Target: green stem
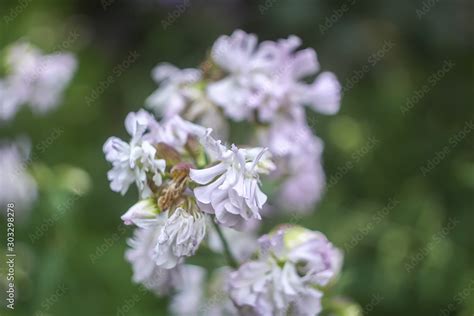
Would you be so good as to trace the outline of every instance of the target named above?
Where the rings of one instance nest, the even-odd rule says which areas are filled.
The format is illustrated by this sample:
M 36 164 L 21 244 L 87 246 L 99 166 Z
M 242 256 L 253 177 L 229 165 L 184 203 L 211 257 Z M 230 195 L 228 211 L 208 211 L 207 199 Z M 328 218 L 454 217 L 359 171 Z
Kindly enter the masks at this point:
M 218 235 L 221 240 L 224 250 L 224 254 L 226 255 L 229 265 L 234 268 L 238 268 L 238 265 L 236 261 L 232 255 L 230 251 L 230 248 L 225 237 L 224 236 L 222 231 L 218 224 L 213 220 L 212 221 L 212 222 L 218 234 Z

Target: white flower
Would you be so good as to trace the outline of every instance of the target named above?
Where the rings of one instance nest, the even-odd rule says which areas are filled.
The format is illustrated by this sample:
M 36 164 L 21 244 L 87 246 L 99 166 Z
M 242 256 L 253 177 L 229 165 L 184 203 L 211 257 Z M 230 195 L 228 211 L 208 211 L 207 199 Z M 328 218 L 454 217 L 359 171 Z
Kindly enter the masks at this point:
M 321 302 L 322 293 L 316 287 L 324 286 L 337 275 L 341 267 L 342 255 L 321 233 L 315 232 L 299 227 L 290 227 L 281 229 L 272 235 L 266 235 L 261 238 L 261 251 L 259 259 L 245 263 L 236 271 L 230 274 L 229 292 L 233 301 L 240 309 L 250 315 L 286 315 L 291 309 L 292 315 L 317 315 L 321 310 Z
M 243 31 L 237 30 L 230 36 L 222 36 L 217 39 L 213 46 L 211 54 L 213 61 L 230 74 L 219 81 L 209 84 L 207 91 L 209 98 L 219 106 L 223 108 L 226 115 L 234 120 L 240 121 L 245 119 L 249 119 L 253 110 L 256 106 L 252 99 L 256 94 L 269 84 L 269 79 L 265 72 L 270 66 L 268 59 L 257 51 L 257 39 L 255 35 L 251 34 L 247 34 Z
M 258 55 L 257 48 L 258 42 L 257 37 L 253 34 L 248 34 L 240 30 L 235 30 L 231 36 L 223 35 L 218 38 L 213 45 L 211 52 L 211 56 L 213 61 L 226 71 L 230 73 L 238 73 L 247 74 L 255 70 L 261 70 L 263 71 L 271 67 L 270 61 L 264 55 Z
M 177 283 L 176 289 L 176 293 L 173 297 L 169 308 L 172 314 L 178 316 L 186 316 L 197 315 L 204 298 L 204 293 L 206 270 L 201 267 L 193 265 L 182 265 L 180 268 L 180 272 Z
M 268 151 L 260 148 L 246 149 L 240 149 L 233 145 L 231 150 L 228 150 L 218 142 L 212 141 L 212 137 L 210 141 L 205 141 L 204 144 L 209 151 L 211 157 L 217 159 L 217 164 L 211 167 L 204 169 L 191 169 L 190 174 L 190 178 L 197 183 L 203 185 L 194 189 L 194 193 L 198 202 L 199 207 L 204 211 L 215 215 L 218 222 L 223 225 L 228 227 L 239 228 L 247 221 L 253 218 L 260 219 L 261 217 L 259 212 L 262 208 L 267 199 L 266 195 L 261 191 L 260 187 L 259 174 L 263 173 L 267 173 L 275 167 L 270 159 L 270 155 Z
M 195 137 L 197 140 L 204 136 L 207 130 L 202 126 L 183 120 L 180 116 L 176 115 L 166 119 L 158 124 L 154 124 L 151 128 L 150 133 L 145 136 L 145 139 L 149 140 L 154 143 L 158 143 L 162 142 L 172 147 L 179 152 L 183 151 L 189 137 Z
M 225 119 L 216 106 L 207 98 L 201 78 L 201 72 L 196 69 L 185 69 L 181 70 L 170 64 L 163 63 L 156 66 L 153 70 L 153 78 L 160 86 L 152 95 L 147 98 L 146 105 L 150 108 L 154 110 L 156 114 L 166 119 L 179 115 L 187 120 L 199 123 L 204 126 L 212 128 L 216 133 L 225 138 L 228 132 L 228 125 Z
M 268 147 L 271 152 L 278 167 L 273 175 L 278 177 L 284 180 L 280 188 L 278 196 L 279 204 L 286 208 L 298 211 L 308 211 L 312 209 L 314 205 L 321 197 L 324 190 L 325 182 L 325 175 L 322 166 L 322 161 L 323 143 L 318 137 L 314 136 L 311 130 L 306 124 L 303 117 L 297 116 L 295 117 L 281 117 L 277 119 L 267 128 L 260 130 L 259 139 L 261 145 Z
M 276 42 L 268 41 L 258 44 L 255 35 L 250 34 L 237 30 L 230 36 L 222 36 L 214 44 L 211 55 L 215 63 L 229 74 L 217 82 L 210 83 L 207 90 L 209 98 L 219 106 L 223 108 L 225 115 L 236 121 L 253 119 L 254 112 L 257 112 L 259 120 L 269 122 L 273 120 L 275 115 L 287 112 L 292 112 L 294 108 L 310 105 L 313 109 L 325 114 L 335 114 L 339 108 L 341 88 L 333 73 L 323 73 L 311 84 L 305 83 L 304 78 L 314 75 L 320 70 L 315 51 L 311 49 L 296 50 L 301 44 L 301 39 L 295 36 L 291 36 L 287 39 L 281 39 Z
M 15 203 L 15 209 L 19 217 L 24 215 L 31 207 L 37 196 L 37 185 L 33 178 L 26 170 L 29 161 L 28 158 L 30 150 L 30 143 L 26 140 L 20 140 L 16 143 L 0 143 L 0 204 L 5 205 L 11 203 Z M 6 212 L 6 206 L 2 209 Z
M 206 221 L 204 215 L 198 211 L 192 210 L 187 210 L 180 207 L 173 211 L 160 230 L 160 234 L 155 249 L 154 257 L 156 265 L 162 268 L 169 269 L 174 267 L 181 262 L 183 258 L 193 255 L 198 248 L 206 233 Z
M 45 113 L 54 107 L 59 103 L 63 91 L 72 78 L 77 66 L 76 60 L 72 54 L 66 53 L 56 53 L 48 55 L 43 55 L 40 50 L 28 43 L 24 42 L 18 42 L 13 45 L 7 50 L 6 63 L 8 74 L 6 78 L 0 82 L 0 119 L 10 120 L 19 109 L 22 104 L 28 103 L 34 112 L 39 113 Z
M 120 192 L 122 195 L 126 193 L 130 185 L 135 182 L 139 190 L 140 195 L 143 199 L 151 196 L 152 192 L 148 184 L 150 179 L 156 186 L 161 186 L 162 180 L 161 174 L 164 172 L 166 165 L 165 160 L 156 158 L 156 148 L 147 141 L 142 139 L 143 135 L 149 126 L 152 118 L 144 111 L 128 114 L 125 123 L 126 128 L 132 138 L 129 144 L 115 137 L 110 137 L 106 142 L 103 149 L 107 160 L 112 163 L 113 167 L 108 173 L 108 178 L 111 182 L 110 185 L 112 190 L 116 192 Z
M 314 159 L 312 159 L 288 176 L 282 184 L 279 190 L 279 195 L 278 200 L 280 205 L 285 208 L 301 212 L 307 212 L 313 209 L 315 205 L 321 198 L 325 188 L 325 175 L 320 162 Z
M 331 115 L 337 113 L 339 110 L 341 98 L 341 87 L 339 82 L 334 74 L 330 72 L 322 72 L 305 92 L 302 96 L 301 102 L 310 105 L 312 109 L 323 114 Z
M 152 198 L 148 198 L 140 201 L 133 205 L 126 213 L 121 216 L 121 218 L 125 225 L 129 225 L 133 224 L 137 226 L 144 227 L 150 224 L 154 224 L 157 216 L 159 212 L 156 200 Z
M 200 71 L 196 69 L 186 69 L 182 70 L 168 63 L 162 63 L 155 67 L 152 72 L 152 77 L 160 86 L 145 102 L 147 106 L 155 111 L 159 116 L 170 117 L 179 114 L 184 111 L 186 106 L 188 105 L 189 99 L 187 95 L 190 84 L 195 83 L 200 79 L 201 75 Z
M 159 295 L 168 294 L 173 288 L 173 282 L 178 271 L 179 267 L 172 269 L 163 269 L 157 266 L 153 258 L 154 251 L 159 235 L 159 231 L 157 226 L 142 228 L 138 228 L 135 230 L 133 238 L 128 239 L 128 244 L 131 248 L 126 251 L 125 256 L 126 260 L 129 261 L 132 266 L 133 272 L 133 281 L 144 285 L 145 287 Z

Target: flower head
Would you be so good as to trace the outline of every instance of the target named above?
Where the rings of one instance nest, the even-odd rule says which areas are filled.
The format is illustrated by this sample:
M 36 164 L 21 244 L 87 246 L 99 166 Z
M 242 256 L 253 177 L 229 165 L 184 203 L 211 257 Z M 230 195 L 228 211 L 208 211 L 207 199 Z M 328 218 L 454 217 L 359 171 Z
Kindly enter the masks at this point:
M 197 311 L 198 311 L 203 301 L 205 292 L 204 289 L 205 285 L 206 271 L 204 268 L 198 266 L 186 264 L 180 266 L 180 272 L 176 288 L 176 293 L 173 297 L 169 308 L 172 314 L 173 315 L 180 316 L 199 315 Z
M 266 41 L 258 45 L 256 36 L 237 30 L 230 36 L 221 36 L 214 45 L 211 56 L 214 62 L 223 69 L 226 74 L 223 78 L 208 85 L 207 92 L 210 99 L 223 109 L 226 116 L 236 121 L 251 120 L 256 111 L 259 121 L 270 122 L 278 115 L 290 112 L 305 105 L 309 105 L 315 110 L 325 114 L 333 114 L 338 111 L 340 98 L 340 86 L 333 73 L 323 73 L 311 84 L 307 84 L 304 79 L 315 74 L 319 71 L 319 65 L 315 51 L 309 48 L 297 51 L 302 39 L 294 36 L 274 42 Z
M 151 143 L 143 139 L 143 135 L 153 120 L 149 114 L 144 111 L 140 111 L 136 113 L 131 113 L 126 117 L 125 125 L 127 130 L 131 136 L 131 141 L 127 143 L 116 137 L 110 137 L 104 145 L 103 149 L 107 160 L 112 163 L 113 167 L 108 173 L 108 179 L 111 181 L 110 186 L 113 191 L 125 194 L 132 183 L 135 182 L 139 190 L 140 196 L 143 198 L 151 197 L 152 191 L 150 187 L 150 182 L 156 186 L 160 186 L 162 182 L 162 174 L 165 170 L 166 164 L 165 160 L 156 158 L 157 149 Z
M 163 63 L 155 67 L 152 72 L 152 77 L 160 86 L 146 101 L 147 106 L 154 110 L 159 115 L 165 117 L 170 117 L 182 112 L 188 104 L 188 85 L 196 82 L 202 77 L 198 69 L 187 69 L 181 70 L 171 64 Z
M 179 272 L 179 267 L 172 269 L 164 269 L 157 266 L 153 258 L 155 245 L 159 236 L 159 232 L 156 225 L 144 228 L 138 228 L 135 230 L 133 238 L 128 239 L 128 244 L 130 248 L 126 251 L 125 256 L 126 260 L 129 261 L 132 266 L 133 274 L 133 281 L 136 283 L 140 283 L 157 294 L 162 295 L 169 293 L 174 287 L 176 276 Z
M 28 103 L 35 113 L 45 113 L 57 105 L 61 98 L 63 91 L 72 78 L 77 66 L 77 62 L 73 55 L 69 53 L 56 53 L 47 55 L 43 55 L 39 49 L 26 42 L 19 42 L 14 44 L 7 50 L 6 59 L 6 63 L 8 74 L 3 80 L 0 80 L 0 119 L 9 120 L 14 116 L 22 104 Z
M 317 315 L 321 309 L 320 300 L 323 294 L 317 288 L 328 284 L 329 280 L 335 277 L 340 270 L 342 259 L 341 252 L 332 245 L 321 233 L 312 231 L 299 227 L 285 227 L 270 235 L 265 235 L 260 239 L 261 245 L 260 259 L 246 262 L 236 271 L 230 275 L 230 295 L 235 304 L 240 308 L 256 315 L 277 315 L 284 314 L 291 309 L 295 315 Z
M 275 167 L 270 159 L 270 153 L 265 149 L 239 149 L 234 144 L 230 150 L 226 148 L 218 142 L 210 141 L 209 146 L 210 156 L 216 158 L 216 165 L 203 169 L 191 169 L 190 174 L 190 178 L 201 186 L 194 189 L 194 193 L 200 207 L 204 211 L 215 215 L 218 222 L 224 226 L 236 228 L 241 228 L 244 223 L 252 218 L 261 219 L 260 212 L 267 198 L 260 188 L 259 174 L 263 173 L 267 173 Z
M 180 207 L 173 211 L 161 228 L 159 236 L 155 248 L 154 259 L 157 266 L 167 269 L 175 267 L 185 257 L 193 255 L 198 248 L 206 233 L 206 221 L 203 214 L 198 211 L 184 209 Z
M 304 121 L 301 116 L 278 118 L 267 128 L 260 130 L 259 139 L 261 144 L 268 147 L 272 153 L 276 164 L 278 167 L 272 176 L 283 179 L 282 183 L 279 189 L 278 202 L 282 207 L 302 212 L 311 210 L 322 195 L 325 183 L 325 175 L 322 166 L 322 160 L 323 144 L 321 140 L 313 134 L 311 130 Z

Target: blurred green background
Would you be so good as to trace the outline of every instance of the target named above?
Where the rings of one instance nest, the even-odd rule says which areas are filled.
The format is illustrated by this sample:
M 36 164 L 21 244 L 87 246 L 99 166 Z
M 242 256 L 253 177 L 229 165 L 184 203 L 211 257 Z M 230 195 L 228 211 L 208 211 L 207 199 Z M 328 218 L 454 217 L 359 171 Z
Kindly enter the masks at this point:
M 323 70 L 335 71 L 345 90 L 340 113 L 330 118 L 309 112 L 309 123 L 325 143 L 324 162 L 329 185 L 326 194 L 314 213 L 296 220 L 310 228 L 322 231 L 345 252 L 345 264 L 336 291 L 359 302 L 366 315 L 474 315 L 474 139 L 473 122 L 474 80 L 474 6 L 472 1 L 342 1 L 278 0 L 256 1 L 223 0 L 186 2 L 149 0 L 70 0 L 21 1 L 7 0 L 0 3 L 0 48 L 24 37 L 48 53 L 62 47 L 75 53 L 79 60 L 79 67 L 60 107 L 43 117 L 34 116 L 28 108 L 23 108 L 14 121 L 0 129 L 2 139 L 28 134 L 34 146 L 45 141 L 57 127 L 64 131 L 46 150 L 40 152 L 32 165 L 40 186 L 40 197 L 28 218 L 16 224 L 17 276 L 16 315 L 115 315 L 127 304 L 133 307 L 125 315 L 166 315 L 166 300 L 141 291 L 131 281 L 131 268 L 122 256 L 131 230 L 122 226 L 119 216 L 136 200 L 133 191 L 124 197 L 110 191 L 106 175 L 109 166 L 103 157 L 102 146 L 108 136 L 125 137 L 123 122 L 127 112 L 138 110 L 156 86 L 150 76 L 151 69 L 159 62 L 167 61 L 182 67 L 195 67 L 204 57 L 215 39 L 238 28 L 257 34 L 261 40 L 285 37 L 294 33 L 303 39 L 303 46 L 316 49 Z M 139 55 L 128 67 L 116 68 L 134 52 Z M 65 164 L 83 169 L 90 177 L 74 169 L 65 174 Z M 102 90 L 98 89 L 110 75 L 114 79 Z M 442 159 L 435 159 L 446 145 L 449 149 Z M 204 264 L 211 259 L 202 255 L 194 259 Z M 5 233 L 5 220 L 2 216 L 0 232 Z M 70 189 L 78 186 L 83 189 L 79 195 Z M 37 238 L 30 237 L 41 228 L 45 227 Z M 15 17 L 5 24 L 5 16 Z M 7 313 L 2 302 L 1 315 Z

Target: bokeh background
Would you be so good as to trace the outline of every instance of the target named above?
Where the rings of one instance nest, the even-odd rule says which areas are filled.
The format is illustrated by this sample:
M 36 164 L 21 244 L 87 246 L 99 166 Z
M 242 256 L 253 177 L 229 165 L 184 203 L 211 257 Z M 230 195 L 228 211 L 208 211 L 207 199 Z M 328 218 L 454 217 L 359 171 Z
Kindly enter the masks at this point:
M 133 192 L 123 197 L 110 191 L 106 177 L 109 166 L 104 159 L 101 147 L 109 135 L 124 136 L 123 120 L 128 112 L 137 110 L 156 87 L 150 76 L 151 69 L 159 62 L 167 61 L 182 67 L 194 67 L 203 59 L 215 39 L 238 28 L 255 33 L 262 39 L 275 39 L 295 34 L 302 38 L 305 47 L 315 48 L 323 69 L 335 72 L 345 90 L 341 110 L 336 116 L 309 115 L 310 124 L 325 143 L 324 162 L 329 184 L 324 198 L 312 214 L 296 219 L 308 227 L 322 231 L 345 252 L 344 270 L 335 291 L 359 303 L 366 315 L 474 315 L 474 309 L 474 110 L 474 55 L 474 3 L 468 0 L 382 1 L 313 1 L 307 0 L 227 1 L 91 0 L 6 0 L 0 2 L 0 49 L 23 37 L 47 52 L 54 52 L 58 47 L 74 52 L 79 60 L 79 68 L 59 108 L 42 117 L 34 116 L 28 108 L 23 108 L 14 121 L 0 129 L 2 140 L 28 134 L 37 155 L 31 166 L 40 187 L 40 196 L 30 214 L 16 223 L 17 273 L 16 315 L 115 315 L 120 311 L 127 315 L 166 315 L 166 300 L 144 292 L 131 282 L 131 267 L 124 260 L 125 240 L 132 232 L 121 225 L 120 216 L 135 200 Z M 213 258 L 205 251 L 193 261 L 216 267 L 221 258 Z M 50 139 L 55 129 L 63 130 L 43 151 L 34 146 Z M 4 307 L 4 280 L 2 276 L 2 314 L 9 314 Z M 4 237 L 6 219 L 2 217 L 0 227 Z M 139 56 L 129 63 L 123 63 L 131 56 Z M 5 16 L 15 17 L 5 24 Z M 124 312 L 124 305 L 133 306 Z

